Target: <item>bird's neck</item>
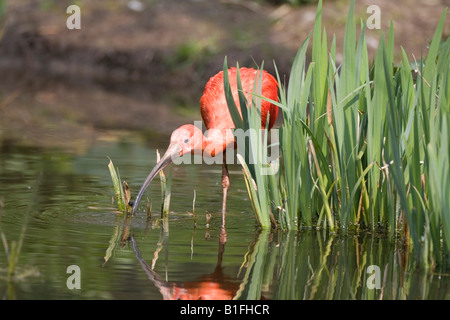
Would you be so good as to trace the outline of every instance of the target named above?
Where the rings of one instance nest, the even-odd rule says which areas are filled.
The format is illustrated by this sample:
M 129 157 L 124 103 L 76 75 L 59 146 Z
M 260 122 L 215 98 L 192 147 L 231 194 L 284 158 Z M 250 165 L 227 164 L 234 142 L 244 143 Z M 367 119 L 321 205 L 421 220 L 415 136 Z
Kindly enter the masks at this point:
M 229 148 L 234 149 L 234 145 L 235 139 L 233 133 L 231 129 L 209 129 L 205 134 L 203 140 L 203 155 L 209 156 L 213 157 L 225 151 Z

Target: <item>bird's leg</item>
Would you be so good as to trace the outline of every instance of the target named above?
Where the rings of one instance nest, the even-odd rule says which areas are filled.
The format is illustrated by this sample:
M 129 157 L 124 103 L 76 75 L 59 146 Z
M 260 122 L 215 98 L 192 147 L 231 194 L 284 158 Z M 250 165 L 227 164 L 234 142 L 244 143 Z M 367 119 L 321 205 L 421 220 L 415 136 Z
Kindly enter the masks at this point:
M 223 192 L 222 213 L 222 224 L 220 232 L 219 241 L 222 245 L 226 243 L 227 241 L 227 233 L 225 224 L 226 208 L 227 193 L 230 184 L 229 175 L 226 162 L 225 161 L 225 154 L 224 157 L 224 161 L 222 167 L 222 184 Z
M 223 193 L 222 212 L 222 227 L 225 227 L 225 223 L 226 207 L 227 194 L 230 183 L 229 175 L 227 165 L 225 161 L 225 154 L 224 156 L 224 161 L 222 165 L 222 183 Z

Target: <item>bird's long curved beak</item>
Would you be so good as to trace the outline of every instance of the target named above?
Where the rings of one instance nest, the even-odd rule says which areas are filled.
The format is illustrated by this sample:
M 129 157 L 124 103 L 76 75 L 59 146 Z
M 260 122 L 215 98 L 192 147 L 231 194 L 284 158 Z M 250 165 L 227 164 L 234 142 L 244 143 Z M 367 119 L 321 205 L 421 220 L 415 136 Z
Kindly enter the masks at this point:
M 171 143 L 168 148 L 166 152 L 150 173 L 144 182 L 134 202 L 132 211 L 132 215 L 134 215 L 138 207 L 138 205 L 145 191 L 155 176 L 168 165 L 176 158 L 180 156 L 181 148 L 175 143 Z

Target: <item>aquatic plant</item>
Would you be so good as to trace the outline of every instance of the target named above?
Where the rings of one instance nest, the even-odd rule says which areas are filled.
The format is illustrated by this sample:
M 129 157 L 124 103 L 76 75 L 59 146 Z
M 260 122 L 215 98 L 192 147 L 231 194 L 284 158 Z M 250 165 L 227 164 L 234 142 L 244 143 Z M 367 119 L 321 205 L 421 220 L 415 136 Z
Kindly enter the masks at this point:
M 120 176 L 118 170 L 114 165 L 111 159 L 109 160 L 108 167 L 113 184 L 114 188 L 116 203 L 117 201 L 118 210 L 123 213 L 130 213 L 132 207 L 130 204 L 131 196 L 129 187 L 126 181 L 121 182 Z M 161 184 L 161 195 L 162 199 L 161 212 L 161 218 L 167 218 L 169 210 L 170 205 L 171 189 L 171 171 L 169 171 L 167 178 L 162 169 L 159 173 Z M 147 215 L 151 217 L 151 207 L 150 203 L 147 198 Z M 157 150 L 157 162 L 160 158 L 160 154 Z
M 303 227 L 327 228 L 332 232 L 346 233 L 367 230 L 401 238 L 407 245 L 411 242 L 422 267 L 429 268 L 450 258 L 450 183 L 449 168 L 450 146 L 450 39 L 440 42 L 447 9 L 442 14 L 429 48 L 427 57 L 410 63 L 407 53 L 402 49 L 402 60 L 398 66 L 394 62 L 394 28 L 392 22 L 387 37 L 381 36 L 373 62 L 369 62 L 365 33 L 366 26 L 361 22 L 361 33 L 357 39 L 353 13 L 354 0 L 349 9 L 343 46 L 342 64 L 336 65 L 336 41 L 334 37 L 329 49 L 326 30 L 321 25 L 322 1 L 319 1 L 312 38 L 311 63 L 306 65 L 307 50 L 311 40 L 311 34 L 301 45 L 294 60 L 288 83 L 284 84 L 276 70 L 279 86 L 279 102 L 271 101 L 279 107 L 283 114 L 283 122 L 279 130 L 280 165 L 277 175 L 259 177 L 248 161 L 241 161 L 249 195 L 261 226 L 268 228 L 271 212 L 275 213 L 279 227 L 285 230 L 297 230 Z M 233 119 L 237 128 L 259 128 L 257 108 L 245 108 L 250 104 L 241 93 L 239 101 L 244 117 Z M 248 146 L 251 152 L 266 152 L 267 140 L 256 136 Z M 251 105 L 258 106 L 258 99 L 266 99 L 255 88 Z M 236 112 L 234 103 L 228 99 L 231 115 Z M 229 88 L 228 79 L 224 79 L 225 89 Z
M 113 163 L 111 159 L 108 165 L 108 168 L 110 173 L 114 188 L 115 194 L 115 198 L 117 203 L 118 209 L 121 212 L 127 212 L 127 207 L 128 203 L 126 200 L 126 194 L 124 190 L 124 185 L 125 184 L 121 183 L 120 176 Z

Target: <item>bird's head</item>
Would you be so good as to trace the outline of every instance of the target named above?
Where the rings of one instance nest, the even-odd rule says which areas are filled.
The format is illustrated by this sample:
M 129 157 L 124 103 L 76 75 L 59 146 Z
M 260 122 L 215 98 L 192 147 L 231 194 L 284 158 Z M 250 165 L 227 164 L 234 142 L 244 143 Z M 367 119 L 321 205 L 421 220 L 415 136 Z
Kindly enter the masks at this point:
M 200 155 L 203 148 L 203 134 L 201 130 L 193 125 L 189 124 L 180 127 L 174 131 L 171 136 L 169 149 L 171 145 L 175 145 L 179 148 L 178 156 L 189 154 L 193 154 L 199 152 Z
M 134 202 L 133 207 L 132 214 L 135 214 L 139 203 L 145 191 L 155 176 L 175 159 L 189 153 L 193 154 L 197 152 L 202 152 L 203 146 L 203 134 L 201 130 L 193 125 L 189 124 L 188 125 L 184 125 L 175 130 L 171 135 L 170 144 L 162 158 L 159 161 L 152 170 L 144 182 Z

